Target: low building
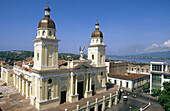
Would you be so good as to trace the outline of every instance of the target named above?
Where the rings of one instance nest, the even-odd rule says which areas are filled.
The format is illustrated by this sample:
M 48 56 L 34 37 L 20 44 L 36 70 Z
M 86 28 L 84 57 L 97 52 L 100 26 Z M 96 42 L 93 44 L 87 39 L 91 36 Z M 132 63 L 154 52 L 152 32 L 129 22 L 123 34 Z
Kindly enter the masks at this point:
M 5 83 L 6 82 L 7 85 L 13 85 L 13 72 L 14 74 L 13 67 L 11 66 L 1 66 L 1 81 L 2 79 Z
M 127 62 L 120 61 L 114 62 L 107 61 L 109 62 L 105 62 L 107 66 L 107 74 L 111 73 L 118 74 L 125 74 L 126 72 L 127 66 Z
M 141 74 L 148 74 L 149 76 L 150 72 L 150 66 L 148 65 L 135 65 L 130 63 L 129 65 L 128 63 L 127 69 L 127 73 Z
M 170 70 L 168 68 L 168 63 L 164 62 L 151 62 L 150 65 L 150 94 L 152 94 L 152 90 L 155 89 L 159 89 L 163 90 L 163 83 L 166 82 L 170 82 Z
M 128 73 L 130 74 L 109 74 L 107 78 L 108 83 L 112 83 L 113 84 L 121 86 L 119 87 L 125 90 L 132 91 L 133 91 L 141 87 L 146 83 L 149 82 L 149 75 L 141 74 L 132 74 Z

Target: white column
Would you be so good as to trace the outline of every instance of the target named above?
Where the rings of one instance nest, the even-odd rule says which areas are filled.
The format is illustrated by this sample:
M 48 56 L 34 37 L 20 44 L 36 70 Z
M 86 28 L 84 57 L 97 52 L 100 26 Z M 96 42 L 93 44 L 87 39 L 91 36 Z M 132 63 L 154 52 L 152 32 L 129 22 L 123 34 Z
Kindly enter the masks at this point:
M 88 83 L 89 79 L 88 81 L 89 76 L 88 78 L 88 74 L 87 72 L 86 79 L 86 92 L 88 92 Z
M 111 108 L 112 106 L 112 93 L 110 93 L 109 103 L 108 107 Z
M 4 81 L 3 78 L 3 67 L 1 67 L 1 80 Z
M 152 73 L 150 71 L 150 94 L 152 94 Z
M 96 97 L 95 109 L 95 111 L 98 111 L 98 99 Z
M 29 95 L 29 84 L 27 80 L 26 82 L 26 99 L 28 99 Z
M 166 67 L 165 70 L 166 71 L 168 71 L 168 65 L 164 66 Z
M 16 83 L 16 78 L 15 74 L 13 74 L 14 78 L 13 76 L 14 80 L 14 84 L 13 84 L 15 87 Z
M 21 84 L 22 80 L 20 76 L 19 77 L 19 92 L 21 92 L 22 82 Z
M 22 95 L 24 95 L 25 91 L 24 93 L 25 89 L 25 81 L 26 80 L 22 79 Z
M 150 64 L 150 71 L 152 71 L 152 64 Z
M 77 83 L 78 85 L 77 75 L 76 75 L 75 88 L 75 95 L 79 94 L 77 92 Z
M 92 85 L 92 74 L 88 75 L 90 76 L 90 84 L 89 91 L 92 91 L 91 87 Z
M 73 94 L 74 85 L 73 82 L 73 78 L 74 76 L 72 72 L 71 73 L 71 80 L 70 89 L 71 87 L 70 92 L 71 97 Z
M 105 101 L 106 99 L 104 95 L 103 98 L 102 111 L 106 110 L 105 109 L 105 104 L 107 103 Z
M 163 90 L 164 77 L 164 75 L 162 73 L 161 80 L 161 90 Z

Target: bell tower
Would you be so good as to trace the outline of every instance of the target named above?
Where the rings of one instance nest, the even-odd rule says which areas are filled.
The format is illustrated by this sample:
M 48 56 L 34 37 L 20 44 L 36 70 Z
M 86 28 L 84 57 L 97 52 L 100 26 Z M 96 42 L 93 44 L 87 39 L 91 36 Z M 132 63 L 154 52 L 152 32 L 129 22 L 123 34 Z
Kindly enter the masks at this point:
M 105 49 L 106 45 L 104 45 L 103 40 L 103 35 L 101 31 L 99 29 L 99 25 L 98 20 L 95 25 L 95 32 L 94 30 L 91 36 L 91 42 L 89 46 L 88 47 L 88 60 L 91 60 L 93 65 L 98 66 L 105 65 Z
M 49 7 L 47 6 L 45 9 L 45 17 L 41 20 L 40 21 L 37 30 L 37 35 L 35 39 L 33 39 L 34 43 L 34 67 L 32 68 L 39 70 L 57 69 L 58 69 L 58 42 L 61 41 L 57 39 L 55 34 L 56 32 L 55 25 L 54 21 L 50 18 L 50 11 L 51 11 Z

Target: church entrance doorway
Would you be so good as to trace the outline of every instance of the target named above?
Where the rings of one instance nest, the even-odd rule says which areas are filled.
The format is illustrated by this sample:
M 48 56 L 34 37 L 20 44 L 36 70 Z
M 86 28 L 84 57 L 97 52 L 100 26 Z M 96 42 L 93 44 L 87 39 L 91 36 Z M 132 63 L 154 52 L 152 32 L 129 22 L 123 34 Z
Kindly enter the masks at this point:
M 78 86 L 77 91 L 79 95 L 78 98 L 79 100 L 83 98 L 84 97 L 83 88 L 84 90 L 83 85 L 84 82 L 82 81 L 80 82 L 78 82 Z
M 92 96 L 95 95 L 95 85 L 93 83 L 92 88 Z
M 66 103 L 66 94 L 67 92 L 66 91 L 62 91 L 61 94 L 61 100 L 60 104 L 64 103 L 65 101 Z

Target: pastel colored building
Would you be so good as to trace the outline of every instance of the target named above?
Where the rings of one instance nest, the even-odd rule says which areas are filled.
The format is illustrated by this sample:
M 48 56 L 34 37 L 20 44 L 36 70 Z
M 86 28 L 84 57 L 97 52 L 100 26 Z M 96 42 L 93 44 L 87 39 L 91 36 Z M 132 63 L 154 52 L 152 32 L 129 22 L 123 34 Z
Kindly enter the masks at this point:
M 99 93 L 106 91 L 106 76 L 105 53 L 105 49 L 106 45 L 104 45 L 103 40 L 103 34 L 99 29 L 99 25 L 98 21 L 95 25 L 95 31 L 93 31 L 91 38 L 91 42 L 88 48 L 88 60 L 83 59 L 81 54 L 81 60 L 59 61 L 58 58 L 58 53 L 59 41 L 56 37 L 56 30 L 54 21 L 50 17 L 50 8 L 47 6 L 45 9 L 45 16 L 39 23 L 37 30 L 37 35 L 35 39 L 33 39 L 34 43 L 34 59 L 28 59 L 25 61 L 20 61 L 16 62 L 13 68 L 13 75 L 10 77 L 8 73 L 4 73 L 3 69 L 2 67 L 1 75 L 4 76 L 0 79 L 5 82 L 11 83 L 7 78 L 11 80 L 13 85 L 27 98 L 31 100 L 31 104 L 35 106 L 38 109 L 45 109 L 49 108 L 54 107 L 65 102 L 69 102 L 72 103 L 78 101 L 83 98 L 87 98 Z
M 150 65 L 150 94 L 152 94 L 152 89 L 159 89 L 163 90 L 163 83 L 166 82 L 170 82 L 170 72 L 168 67 L 168 63 L 164 62 L 151 62 Z

